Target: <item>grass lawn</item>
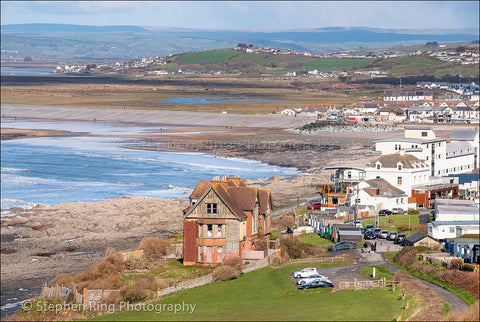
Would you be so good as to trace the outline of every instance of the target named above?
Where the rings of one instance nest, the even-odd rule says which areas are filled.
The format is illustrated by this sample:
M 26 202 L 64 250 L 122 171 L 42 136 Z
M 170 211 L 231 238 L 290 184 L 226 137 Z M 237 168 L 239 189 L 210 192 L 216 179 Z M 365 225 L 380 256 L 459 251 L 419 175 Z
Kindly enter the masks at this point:
M 295 264 L 275 269 L 270 267 L 242 275 L 236 280 L 214 283 L 172 294 L 153 304 L 189 304 L 196 305 L 195 312 L 165 312 L 161 313 L 140 311 L 120 312 L 112 315 L 108 314 L 98 318 L 98 320 L 232 320 L 304 320 L 345 321 L 352 320 L 387 321 L 402 312 L 401 306 L 403 302 L 397 300 L 398 294 L 387 289 L 378 289 L 355 291 L 344 291 L 332 293 L 332 289 L 315 289 L 299 291 L 293 283 L 289 273 L 295 270 L 308 266 L 304 264 Z M 310 266 L 323 267 L 332 266 L 332 264 L 315 264 Z
M 209 267 L 197 265 L 185 266 L 179 261 L 172 261 L 164 263 L 163 265 L 149 270 L 145 272 L 130 272 L 121 276 L 127 283 L 132 282 L 138 279 L 143 278 L 157 277 L 158 278 L 165 279 L 166 281 L 176 283 L 187 280 L 206 275 L 213 271 L 214 267 Z
M 300 234 L 299 237 L 302 241 L 304 243 L 312 245 L 326 246 L 327 247 L 330 245 L 334 245 L 332 244 L 334 243 L 327 239 L 320 237 L 318 234 L 314 233 L 307 233 L 303 234 Z
M 410 222 L 411 230 L 412 234 L 415 233 L 414 228 L 415 226 L 419 225 L 419 215 L 414 215 L 400 214 L 402 215 L 396 214 L 398 215 L 384 216 L 379 217 L 379 223 L 380 227 L 384 230 L 391 231 L 397 231 L 397 225 L 404 225 L 408 228 L 410 218 Z M 375 219 L 371 218 L 366 220 L 362 222 L 364 228 L 367 224 L 375 225 Z M 409 233 L 408 229 L 404 232 L 408 237 Z M 393 220 L 390 224 L 388 220 Z
M 384 265 L 381 266 L 375 266 L 375 278 L 372 277 L 372 271 L 373 271 L 371 266 L 364 266 L 359 269 L 359 273 L 363 276 L 374 280 L 379 280 L 385 277 L 387 281 L 388 280 L 391 280 L 395 274 L 386 269 Z

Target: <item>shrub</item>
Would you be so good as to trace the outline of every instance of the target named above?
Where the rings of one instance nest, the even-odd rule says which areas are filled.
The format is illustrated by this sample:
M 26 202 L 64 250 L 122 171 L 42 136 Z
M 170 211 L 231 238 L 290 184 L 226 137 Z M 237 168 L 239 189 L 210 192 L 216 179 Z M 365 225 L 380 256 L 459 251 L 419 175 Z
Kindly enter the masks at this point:
M 407 224 L 398 224 L 396 227 L 396 228 L 399 232 L 404 233 L 410 230 L 410 226 Z
M 463 264 L 463 260 L 459 258 L 452 259 L 449 263 L 447 268 L 450 269 L 460 269 L 461 265 Z
M 420 214 L 419 211 L 411 208 L 409 208 L 408 211 L 408 215 L 418 215 Z
M 143 287 L 141 286 L 145 286 L 144 284 L 144 280 L 141 279 L 131 284 L 123 286 L 120 290 L 120 295 L 121 297 L 124 301 L 134 303 L 146 300 L 151 295 L 151 291 L 150 291 Z
M 239 257 L 231 257 L 229 258 L 224 260 L 223 265 L 232 267 L 238 270 L 241 270 L 243 267 L 243 260 Z
M 302 256 L 302 250 L 300 249 L 301 239 L 297 236 L 286 236 L 281 239 L 280 244 L 281 242 L 282 253 L 285 253 L 289 255 L 289 257 L 294 259 L 297 258 L 301 258 Z
M 263 238 L 259 239 L 258 239 L 255 244 L 255 250 L 260 251 L 262 251 L 268 249 L 268 243 L 269 243 L 267 239 Z
M 146 237 L 141 240 L 138 247 L 139 250 L 143 250 L 148 254 L 153 254 L 158 256 L 162 255 L 166 255 L 167 249 L 169 245 L 170 247 L 171 242 L 170 239 L 165 239 L 153 237 Z
M 238 269 L 235 268 L 231 266 L 229 266 L 223 265 L 218 267 L 212 272 L 213 280 L 216 281 L 224 281 L 234 279 L 238 277 L 239 273 Z
M 418 252 L 416 248 L 414 247 L 405 247 L 398 253 L 397 254 L 393 259 L 394 262 L 398 262 L 402 265 L 406 265 L 407 266 L 414 262 Z
M 324 248 L 318 245 L 314 245 L 302 244 L 301 247 L 303 250 L 303 256 L 308 257 L 317 257 L 323 255 L 325 252 Z

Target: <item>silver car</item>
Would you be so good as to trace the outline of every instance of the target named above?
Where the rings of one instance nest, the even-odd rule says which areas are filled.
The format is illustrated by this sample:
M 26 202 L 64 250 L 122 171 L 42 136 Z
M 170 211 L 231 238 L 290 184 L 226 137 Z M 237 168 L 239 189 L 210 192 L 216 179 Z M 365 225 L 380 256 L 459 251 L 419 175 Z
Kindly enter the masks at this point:
M 303 285 L 311 282 L 317 280 L 323 281 L 324 282 L 333 283 L 328 277 L 321 275 L 315 275 L 305 278 L 298 279 L 296 282 L 296 284 L 301 285 Z

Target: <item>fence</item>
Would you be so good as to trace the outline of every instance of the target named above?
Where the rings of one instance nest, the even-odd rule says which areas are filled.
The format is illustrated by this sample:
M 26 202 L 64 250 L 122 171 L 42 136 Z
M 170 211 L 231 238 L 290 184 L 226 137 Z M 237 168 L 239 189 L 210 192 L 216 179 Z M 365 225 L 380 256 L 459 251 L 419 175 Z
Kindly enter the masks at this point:
M 71 294 L 72 297 L 73 295 L 73 302 L 76 303 L 83 303 L 83 295 L 76 290 L 76 287 L 72 290 L 62 285 L 57 285 L 50 287 L 49 288 L 45 282 L 42 287 L 42 289 L 41 296 L 47 298 L 66 298 Z
M 357 281 L 355 277 L 355 279 L 353 282 L 349 281 L 341 281 L 337 283 L 337 289 L 338 291 L 343 290 L 360 290 L 378 288 L 390 287 L 394 287 L 398 283 L 396 282 L 387 282 L 385 278 L 383 278 L 379 280 Z
M 317 263 L 339 263 L 347 261 L 344 257 L 320 257 L 318 258 L 313 258 L 297 259 L 291 260 L 291 263 L 306 263 L 310 264 Z

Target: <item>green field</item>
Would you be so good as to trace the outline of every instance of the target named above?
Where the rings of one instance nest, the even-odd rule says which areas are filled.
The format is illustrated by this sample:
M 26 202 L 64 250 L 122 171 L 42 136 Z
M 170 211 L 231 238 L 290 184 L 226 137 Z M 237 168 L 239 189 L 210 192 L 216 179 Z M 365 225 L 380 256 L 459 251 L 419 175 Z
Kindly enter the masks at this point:
M 408 226 L 410 224 L 412 234 L 416 232 L 414 228 L 419 224 L 419 215 L 414 215 L 400 214 L 402 215 L 396 214 L 398 215 L 384 216 L 379 217 L 379 225 L 385 227 L 379 227 L 384 230 L 391 231 L 397 231 L 397 225 L 404 225 Z M 362 224 L 364 228 L 367 224 L 375 225 L 375 219 L 371 218 L 363 221 Z M 408 236 L 409 235 L 408 230 L 404 233 Z M 387 221 L 389 220 L 393 221 L 390 223 Z
M 229 58 L 237 54 L 237 52 L 230 50 L 212 50 L 210 51 L 191 52 L 189 53 L 183 54 L 177 57 L 177 62 L 180 64 L 199 64 L 203 62 L 216 63 L 223 63 Z
M 316 69 L 323 72 L 332 71 L 338 71 L 349 70 L 354 69 L 372 62 L 372 60 L 368 59 L 352 59 L 330 58 L 324 59 L 318 59 L 307 63 L 303 66 L 308 70 Z
M 266 320 L 270 321 L 293 320 L 349 321 L 353 320 L 384 321 L 392 320 L 393 316 L 402 312 L 402 302 L 397 300 L 398 294 L 387 289 L 379 289 L 356 291 L 344 291 L 333 293 L 331 289 L 316 289 L 299 291 L 293 283 L 288 273 L 308 265 L 297 264 L 275 269 L 270 267 L 242 275 L 236 280 L 214 283 L 183 291 L 167 296 L 160 301 L 151 304 L 196 304 L 193 314 L 189 312 L 164 312 L 160 314 L 153 312 L 122 312 L 111 315 L 102 315 L 98 320 L 198 320 L 220 320 L 227 321 L 250 320 Z M 318 267 L 331 267 L 333 264 L 313 264 Z

